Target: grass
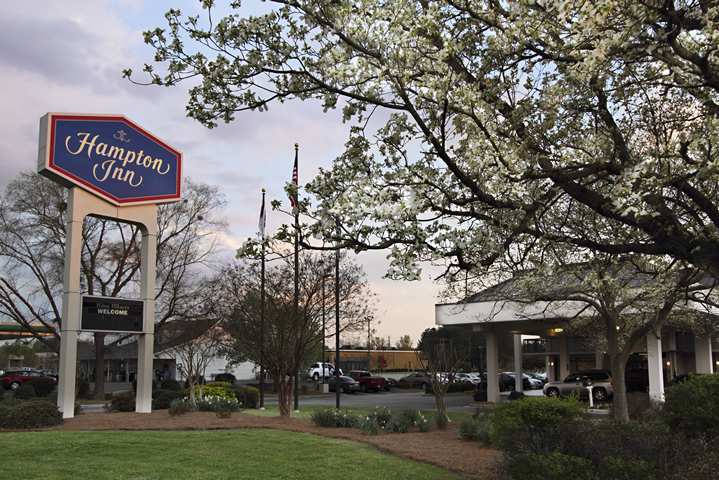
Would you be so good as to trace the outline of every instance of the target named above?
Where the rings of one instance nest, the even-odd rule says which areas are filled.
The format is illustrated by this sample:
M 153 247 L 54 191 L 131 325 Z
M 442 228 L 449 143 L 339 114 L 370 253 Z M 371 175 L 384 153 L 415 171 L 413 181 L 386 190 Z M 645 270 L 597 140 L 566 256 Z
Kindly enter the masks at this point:
M 55 480 L 84 478 L 97 480 L 148 479 L 271 479 L 359 480 L 376 476 L 372 473 L 380 472 L 383 478 L 418 480 L 459 480 L 458 476 L 436 467 L 384 454 L 369 446 L 347 441 L 327 438 L 301 433 L 254 429 L 229 431 L 113 432 L 36 432 L 0 434 L 0 449 L 3 459 L 3 478 L 16 479 L 50 479 Z

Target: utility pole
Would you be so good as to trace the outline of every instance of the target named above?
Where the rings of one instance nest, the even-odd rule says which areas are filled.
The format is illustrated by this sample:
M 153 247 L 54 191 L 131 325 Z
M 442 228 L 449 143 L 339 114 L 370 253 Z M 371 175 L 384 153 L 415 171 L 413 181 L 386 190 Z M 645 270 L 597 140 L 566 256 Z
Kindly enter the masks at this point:
M 339 227 L 339 222 L 337 222 L 337 228 L 338 244 L 335 253 L 335 326 L 336 330 L 335 341 L 335 379 L 336 401 L 336 408 L 339 409 L 340 407 L 341 381 L 340 376 L 340 259 L 339 238 L 340 234 Z

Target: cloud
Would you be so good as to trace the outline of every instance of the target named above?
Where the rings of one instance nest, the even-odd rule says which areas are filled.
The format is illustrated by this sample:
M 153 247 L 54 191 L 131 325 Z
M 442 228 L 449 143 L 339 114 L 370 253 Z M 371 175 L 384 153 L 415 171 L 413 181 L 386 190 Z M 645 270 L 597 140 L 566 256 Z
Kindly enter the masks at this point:
M 193 180 L 218 185 L 229 201 L 225 213 L 230 227 L 217 237 L 223 260 L 229 261 L 238 245 L 257 231 L 261 187 L 267 188 L 268 201 L 278 199 L 288 203 L 283 189 L 291 174 L 294 142 L 300 142 L 300 183 L 307 183 L 321 166 L 327 167 L 342 152 L 348 131 L 338 111 L 323 112 L 317 102 L 291 102 L 273 105 L 268 112 L 245 112 L 237 115 L 234 123 L 209 130 L 186 116 L 187 85 L 171 88 L 136 86 L 121 78 L 121 69 L 129 67 L 136 69 L 152 58 L 152 51 L 143 44 L 141 31 L 165 23 L 161 13 L 169 7 L 159 2 L 133 0 L 94 1 L 65 0 L 58 2 L 13 2 L 0 21 L 0 91 L 4 93 L 0 108 L 0 188 L 4 186 L 22 170 L 35 170 L 39 118 L 49 111 L 124 114 L 184 152 L 185 171 Z M 406 283 L 381 279 L 388 266 L 383 251 L 359 255 L 358 261 L 365 266 L 369 280 L 379 299 L 377 318 L 382 321 L 378 332 L 394 337 L 409 333 L 415 340 L 424 328 L 432 325 L 437 287 L 430 281 Z M 278 212 L 269 212 L 268 230 L 288 220 Z M 178 0 L 177 4 L 189 12 L 198 9 L 198 2 Z

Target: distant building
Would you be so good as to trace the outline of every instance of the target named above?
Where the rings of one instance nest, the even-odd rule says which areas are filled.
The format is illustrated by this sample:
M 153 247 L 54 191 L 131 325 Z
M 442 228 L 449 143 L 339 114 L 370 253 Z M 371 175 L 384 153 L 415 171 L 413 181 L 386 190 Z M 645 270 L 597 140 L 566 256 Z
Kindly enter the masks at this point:
M 415 350 L 382 350 L 340 349 L 340 355 L 339 366 L 343 371 L 358 370 L 387 371 L 410 371 L 422 369 L 421 363 L 418 356 L 419 352 Z M 326 351 L 326 362 L 335 363 L 335 350 Z

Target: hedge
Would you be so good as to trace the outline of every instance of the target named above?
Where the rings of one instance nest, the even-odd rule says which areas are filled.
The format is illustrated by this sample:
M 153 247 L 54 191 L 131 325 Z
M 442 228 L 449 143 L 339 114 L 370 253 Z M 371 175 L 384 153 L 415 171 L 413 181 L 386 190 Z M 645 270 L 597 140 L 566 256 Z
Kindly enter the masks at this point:
M 62 415 L 58 410 L 56 405 L 45 400 L 35 400 L 15 403 L 6 403 L 0 404 L 0 428 L 9 429 L 23 429 L 48 427 L 58 425 L 63 422 Z

